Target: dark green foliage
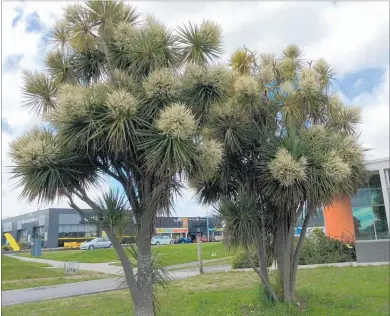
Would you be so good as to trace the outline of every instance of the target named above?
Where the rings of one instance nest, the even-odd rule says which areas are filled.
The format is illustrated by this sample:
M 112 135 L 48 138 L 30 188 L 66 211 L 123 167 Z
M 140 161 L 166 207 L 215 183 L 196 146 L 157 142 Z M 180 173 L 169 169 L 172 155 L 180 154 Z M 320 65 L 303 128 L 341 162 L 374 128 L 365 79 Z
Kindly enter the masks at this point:
M 315 230 L 312 236 L 308 237 L 305 241 L 302 249 L 301 256 L 299 262 L 300 265 L 315 264 L 334 263 L 343 262 L 352 262 L 356 261 L 356 257 L 355 246 L 353 242 L 347 242 L 345 243 L 338 240 L 327 237 L 321 230 Z
M 342 242 L 338 240 L 327 237 L 321 230 L 314 230 L 312 235 L 305 239 L 300 258 L 299 265 L 320 264 L 346 262 L 356 262 L 356 257 L 355 246 L 353 242 Z M 235 255 L 232 265 L 232 269 L 238 269 L 253 268 L 249 261 L 248 256 L 246 251 L 242 251 Z M 250 252 L 254 262 L 258 267 L 258 257 L 255 251 Z M 299 240 L 295 239 L 295 246 Z

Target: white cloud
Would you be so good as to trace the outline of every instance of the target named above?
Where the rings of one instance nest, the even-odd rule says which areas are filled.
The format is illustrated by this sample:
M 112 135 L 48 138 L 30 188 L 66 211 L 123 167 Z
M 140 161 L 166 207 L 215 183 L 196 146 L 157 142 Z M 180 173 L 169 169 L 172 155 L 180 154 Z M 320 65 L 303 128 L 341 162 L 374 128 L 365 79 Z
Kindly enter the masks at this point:
M 366 147 L 372 149 L 367 154 L 367 159 L 376 159 L 389 157 L 390 152 L 389 143 L 390 138 L 389 133 L 390 126 L 389 125 L 389 87 L 390 83 L 389 78 L 389 65 L 384 74 L 382 82 L 377 86 L 373 88 L 371 92 L 366 92 L 359 95 L 352 100 L 352 103 L 361 107 L 362 109 L 362 123 L 360 126 L 362 133 L 361 140 L 365 145 Z
M 205 19 L 214 20 L 222 26 L 225 50 L 224 61 L 237 48 L 244 45 L 259 52 L 273 52 L 277 54 L 290 43 L 295 43 L 302 47 L 307 58 L 325 57 L 338 74 L 338 78 L 349 72 L 356 72 L 370 67 L 389 68 L 389 3 L 346 3 L 287 2 L 283 3 L 273 2 L 157 2 L 144 1 L 132 3 L 143 13 L 152 13 L 163 22 L 172 27 L 191 21 L 199 22 Z M 2 153 L 2 166 L 10 164 L 10 160 L 5 151 L 11 138 L 16 137 L 28 127 L 39 122 L 39 118 L 35 118 L 22 107 L 21 84 L 22 86 L 21 69 L 42 69 L 42 61 L 44 54 L 38 44 L 43 34 L 25 32 L 26 23 L 25 16 L 37 11 L 43 24 L 49 27 L 60 17 L 62 8 L 67 2 L 52 2 L 36 1 L 34 2 L 3 2 L 2 7 L 2 45 L 3 61 L 10 55 L 23 55 L 20 65 L 13 71 L 3 74 L 2 116 L 12 128 L 12 136 L 3 132 Z M 376 157 L 389 155 L 389 78 L 388 71 L 382 82 L 373 91 L 360 95 L 352 102 L 363 106 L 362 141 L 370 147 L 376 147 L 369 155 Z M 13 188 L 8 175 L 2 167 L 3 184 L 2 193 L 3 215 L 24 213 L 35 209 L 37 205 L 29 205 L 16 199 L 19 192 Z M 203 210 L 191 198 L 192 194 L 185 190 L 183 197 L 178 199 L 176 209 L 177 215 L 204 214 Z M 23 8 L 24 15 L 16 27 L 12 29 L 12 21 L 16 14 L 15 7 Z

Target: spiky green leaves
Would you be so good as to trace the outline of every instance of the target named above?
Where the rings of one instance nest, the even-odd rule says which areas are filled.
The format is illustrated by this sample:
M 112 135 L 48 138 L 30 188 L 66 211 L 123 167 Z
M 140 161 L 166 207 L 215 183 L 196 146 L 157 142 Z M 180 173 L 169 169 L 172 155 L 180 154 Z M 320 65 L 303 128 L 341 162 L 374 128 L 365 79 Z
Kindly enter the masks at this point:
M 128 70 L 132 75 L 141 77 L 146 76 L 151 72 L 158 69 L 177 65 L 179 61 L 178 56 L 176 37 L 174 37 L 171 30 L 161 23 L 154 20 L 141 27 L 136 28 L 129 24 L 119 24 L 115 31 L 114 41 L 111 50 L 111 55 L 113 64 L 116 68 Z
M 334 108 L 329 121 L 328 126 L 333 129 L 340 132 L 350 135 L 355 134 L 356 130 L 356 126 L 361 122 L 361 109 L 358 107 L 349 106 L 349 107 L 342 105 L 344 104 L 340 104 Z
M 244 49 L 237 49 L 232 55 L 230 59 L 229 65 L 232 69 L 233 71 L 238 73 L 241 75 L 249 75 L 253 69 L 255 60 L 254 60 L 253 56 L 250 55 L 249 52 Z
M 314 64 L 313 69 L 317 72 L 319 79 L 320 87 L 321 89 L 325 89 L 327 87 L 331 84 L 331 80 L 335 78 L 334 77 L 335 73 L 334 72 L 328 63 L 323 59 L 320 59 Z
M 48 53 L 46 57 L 45 62 L 52 79 L 59 83 L 69 83 L 77 81 L 77 78 L 74 69 L 72 66 L 72 55 L 69 53 L 65 53 L 59 50 Z
M 295 183 L 305 181 L 307 176 L 306 173 L 306 160 L 303 156 L 299 160 L 295 160 L 287 150 L 283 148 L 278 150 L 275 158 L 269 164 L 269 169 L 274 179 L 278 180 L 281 185 L 285 187 L 291 186 Z
M 27 198 L 30 202 L 36 199 L 39 201 L 51 202 L 65 193 L 68 193 L 79 188 L 87 186 L 97 180 L 96 170 L 89 164 L 87 160 L 76 155 L 60 143 L 58 138 L 50 131 L 46 129 L 40 129 L 36 127 L 26 133 L 11 143 L 11 156 L 17 165 L 11 170 L 15 178 L 19 179 L 19 185 L 23 186 L 22 196 Z
M 53 80 L 48 76 L 46 74 L 28 71 L 24 71 L 24 85 L 22 89 L 23 97 L 25 98 L 24 102 L 24 106 L 34 112 L 38 114 L 46 114 L 50 112 L 55 106 L 55 99 L 58 88 L 58 83 Z
M 226 68 L 222 67 L 199 68 L 193 65 L 188 65 L 185 71 L 183 79 L 183 89 L 182 93 L 186 103 L 190 105 L 195 114 L 200 118 L 206 116 L 209 111 L 212 104 L 219 103 L 225 100 L 228 95 L 229 84 L 231 83 L 232 77 L 231 73 Z
M 156 126 L 160 132 L 169 137 L 183 139 L 187 139 L 194 135 L 196 128 L 196 122 L 194 116 L 188 108 L 184 104 L 176 103 L 171 105 L 162 111 L 159 118 L 156 121 Z
M 69 30 L 66 21 L 62 20 L 58 22 L 57 22 L 49 32 L 48 36 L 49 40 L 49 41 L 53 46 L 55 48 L 65 48 L 66 46 L 69 42 Z
M 278 70 L 279 70 L 281 74 L 283 79 L 289 81 L 294 81 L 297 71 L 297 66 L 295 61 L 291 58 L 283 58 L 278 64 Z
M 179 27 L 178 30 L 179 39 L 178 37 L 181 59 L 187 63 L 193 63 L 200 66 L 203 66 L 214 59 L 218 58 L 222 52 L 221 29 L 217 24 L 211 21 L 203 21 L 200 26 L 194 25 L 190 23 L 188 26 Z

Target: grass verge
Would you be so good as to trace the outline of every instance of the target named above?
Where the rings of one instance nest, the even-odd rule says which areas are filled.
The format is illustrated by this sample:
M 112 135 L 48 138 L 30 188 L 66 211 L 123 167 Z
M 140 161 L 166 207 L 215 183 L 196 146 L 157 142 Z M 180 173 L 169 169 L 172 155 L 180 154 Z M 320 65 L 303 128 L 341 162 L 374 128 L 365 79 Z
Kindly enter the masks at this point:
M 389 315 L 389 266 L 373 267 L 323 268 L 300 270 L 298 277 L 298 295 L 301 303 L 300 307 L 266 303 L 261 297 L 258 278 L 253 272 L 235 272 L 211 274 L 207 274 L 171 283 L 170 293 L 160 292 L 158 296 L 161 306 L 158 316 L 177 316 L 181 315 L 192 316 L 204 315 L 223 316 L 243 315 L 248 316 L 262 315 L 267 316 L 281 315 L 340 316 L 374 316 Z M 127 291 L 117 291 L 102 294 L 5 307 L 1 310 L 8 316 L 30 315 L 67 316 L 86 315 L 84 316 L 133 315 L 131 300 Z
M 85 263 L 95 263 L 119 261 L 114 249 L 94 249 L 96 250 L 53 251 L 43 252 L 40 258 L 59 261 L 77 261 Z M 153 250 L 157 253 L 158 258 L 160 262 L 168 266 L 192 262 L 197 261 L 197 244 L 176 244 L 174 245 L 167 245 L 153 246 Z M 214 259 L 224 258 L 232 255 L 225 247 L 223 243 L 219 242 L 212 243 L 203 243 L 202 246 L 203 260 Z M 31 257 L 31 254 L 20 254 L 20 256 Z
M 109 276 L 105 274 L 87 271 L 79 271 L 78 273 L 69 275 L 64 273 L 64 269 L 58 268 L 53 268 L 49 265 L 40 263 L 22 261 L 17 259 L 2 255 L 1 265 L 2 269 L 2 276 L 1 283 L 2 291 L 36 287 L 62 284 L 67 283 L 72 283 L 106 278 Z

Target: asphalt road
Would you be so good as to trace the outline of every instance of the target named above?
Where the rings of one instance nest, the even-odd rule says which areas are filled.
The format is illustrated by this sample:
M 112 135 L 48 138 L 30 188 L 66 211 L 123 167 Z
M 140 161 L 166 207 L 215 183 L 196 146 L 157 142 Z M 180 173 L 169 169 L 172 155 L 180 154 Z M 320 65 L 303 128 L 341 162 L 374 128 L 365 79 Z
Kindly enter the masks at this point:
M 113 278 L 81 282 L 50 286 L 16 290 L 7 291 L 3 291 L 1 295 L 2 296 L 1 305 L 4 306 L 18 304 L 35 302 L 54 299 L 70 297 L 86 295 L 111 291 L 127 288 L 125 287 L 123 277 Z M 186 270 L 173 271 L 170 273 L 173 280 L 182 279 L 198 275 L 200 271 L 197 269 L 190 269 Z M 221 272 L 228 270 L 231 266 L 217 266 L 215 267 L 208 267 L 204 268 L 204 273 Z

